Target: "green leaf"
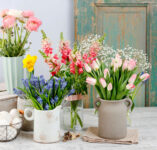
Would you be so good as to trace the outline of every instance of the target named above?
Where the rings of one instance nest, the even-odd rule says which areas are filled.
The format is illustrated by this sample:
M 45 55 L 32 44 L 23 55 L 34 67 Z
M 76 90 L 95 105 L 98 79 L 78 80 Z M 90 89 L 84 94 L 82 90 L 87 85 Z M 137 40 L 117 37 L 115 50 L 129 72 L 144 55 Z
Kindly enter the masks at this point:
M 101 37 L 98 41 L 102 44 L 103 44 L 103 42 L 106 36 L 106 34 L 105 34 L 102 36 Z
M 63 41 L 64 40 L 63 33 L 62 31 L 60 34 L 60 40 Z
M 39 50 L 39 52 L 42 56 L 45 60 L 48 56 L 41 50 Z
M 41 30 L 43 40 L 44 39 L 48 38 L 47 37 L 45 32 L 43 31 L 45 30 Z

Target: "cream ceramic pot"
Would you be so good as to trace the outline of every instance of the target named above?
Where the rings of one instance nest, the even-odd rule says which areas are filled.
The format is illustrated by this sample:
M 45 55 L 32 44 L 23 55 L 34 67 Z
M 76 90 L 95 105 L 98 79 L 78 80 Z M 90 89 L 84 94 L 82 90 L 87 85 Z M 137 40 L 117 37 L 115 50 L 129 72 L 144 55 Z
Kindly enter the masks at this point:
M 18 96 L 17 105 L 17 109 L 19 110 L 23 110 L 23 112 L 26 108 L 30 107 L 28 108 L 32 108 L 31 105 L 32 105 L 31 100 L 27 99 L 23 99 L 19 97 Z M 26 120 L 23 116 L 23 121 L 22 130 L 25 131 L 33 131 L 33 123 L 34 121 L 33 120 L 31 121 Z
M 131 107 L 132 103 L 132 101 L 131 100 L 127 98 L 122 100 L 103 100 L 99 98 L 94 102 L 95 109 L 96 108 L 98 111 L 99 116 L 98 127 L 98 135 L 103 138 L 112 139 L 120 139 L 126 137 L 127 133 L 127 112 L 130 107 Z
M 59 106 L 54 109 L 55 110 L 43 110 L 45 111 L 39 110 L 28 108 L 26 108 L 24 112 L 24 117 L 28 120 L 30 121 L 34 119 L 34 141 L 41 143 L 49 143 L 58 142 L 60 139 L 60 110 L 61 106 Z M 32 112 L 32 116 L 29 116 L 28 113 L 29 113 Z

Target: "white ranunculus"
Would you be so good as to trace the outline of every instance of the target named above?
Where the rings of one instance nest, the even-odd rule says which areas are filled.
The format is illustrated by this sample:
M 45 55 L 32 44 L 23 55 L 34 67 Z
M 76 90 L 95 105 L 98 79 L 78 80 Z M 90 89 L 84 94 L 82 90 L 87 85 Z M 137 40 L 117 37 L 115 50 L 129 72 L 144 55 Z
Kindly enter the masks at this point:
M 23 16 L 22 15 L 22 11 L 21 10 L 11 9 L 10 9 L 7 14 L 15 17 L 16 18 L 22 18 Z

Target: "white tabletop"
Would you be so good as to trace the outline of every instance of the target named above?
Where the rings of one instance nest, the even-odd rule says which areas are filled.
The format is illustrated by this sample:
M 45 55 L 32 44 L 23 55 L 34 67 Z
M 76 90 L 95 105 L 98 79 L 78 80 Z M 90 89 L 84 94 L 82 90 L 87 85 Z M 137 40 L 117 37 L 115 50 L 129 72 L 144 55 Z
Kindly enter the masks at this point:
M 139 132 L 139 144 L 130 145 L 126 145 L 101 143 L 89 143 L 85 142 L 80 138 L 77 139 L 72 141 L 55 143 L 51 144 L 43 144 L 35 143 L 33 140 L 33 134 L 29 132 L 23 132 L 21 131 L 20 135 L 14 140 L 10 142 L 2 143 L 0 143 L 0 150 L 157 150 L 157 107 L 151 107 L 153 108 L 148 107 L 146 108 L 136 108 L 132 114 L 131 115 L 132 123 L 131 128 L 137 128 Z M 94 113 L 94 109 L 85 109 L 84 116 L 84 124 L 86 128 L 92 126 L 97 126 L 97 117 Z

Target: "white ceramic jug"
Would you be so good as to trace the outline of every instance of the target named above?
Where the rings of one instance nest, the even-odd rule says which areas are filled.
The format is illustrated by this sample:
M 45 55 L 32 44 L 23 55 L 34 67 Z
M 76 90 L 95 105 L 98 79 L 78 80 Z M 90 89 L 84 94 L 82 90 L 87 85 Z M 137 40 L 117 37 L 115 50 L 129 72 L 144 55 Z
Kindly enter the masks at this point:
M 27 107 L 24 111 L 24 116 L 27 120 L 31 121 L 34 120 L 34 141 L 41 143 L 49 143 L 58 142 L 60 139 L 60 112 L 61 106 L 59 106 L 54 109 L 55 110 L 40 110 L 28 108 Z M 30 116 L 30 111 L 33 114 L 31 115 Z

